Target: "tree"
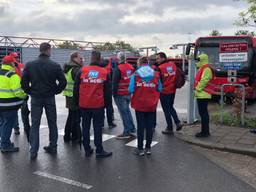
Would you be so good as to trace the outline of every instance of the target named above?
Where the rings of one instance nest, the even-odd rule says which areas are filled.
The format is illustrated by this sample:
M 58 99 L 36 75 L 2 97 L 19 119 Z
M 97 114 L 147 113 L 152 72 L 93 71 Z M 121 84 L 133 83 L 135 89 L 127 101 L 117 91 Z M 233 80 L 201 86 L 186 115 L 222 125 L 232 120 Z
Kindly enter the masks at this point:
M 63 43 L 58 45 L 58 48 L 65 49 L 79 49 L 80 47 L 80 45 L 71 41 L 64 41 Z
M 106 43 L 102 45 L 98 45 L 93 48 L 95 50 L 103 51 L 107 51 L 120 50 L 120 51 L 124 50 L 129 51 L 135 53 L 139 52 L 138 51 L 128 43 L 125 43 L 125 41 L 117 41 L 114 43 L 106 42 Z
M 221 36 L 222 34 L 217 30 L 212 30 L 212 32 L 208 35 L 213 36 Z
M 235 25 L 240 26 L 244 26 L 246 27 L 251 26 L 256 27 L 256 1 L 254 0 L 242 0 L 247 2 L 249 6 L 248 9 L 239 13 L 239 18 L 235 23 Z
M 234 34 L 237 35 L 249 35 L 256 36 L 256 33 L 255 32 L 251 32 L 247 30 L 239 30 Z

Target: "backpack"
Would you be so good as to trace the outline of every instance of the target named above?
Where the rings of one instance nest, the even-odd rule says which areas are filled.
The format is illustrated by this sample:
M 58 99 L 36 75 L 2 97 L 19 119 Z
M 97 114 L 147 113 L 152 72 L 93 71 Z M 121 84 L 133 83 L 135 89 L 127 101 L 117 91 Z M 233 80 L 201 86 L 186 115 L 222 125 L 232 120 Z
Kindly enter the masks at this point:
M 176 67 L 175 82 L 175 86 L 176 90 L 178 88 L 182 88 L 184 86 L 185 82 L 185 74 L 183 70 L 179 67 Z

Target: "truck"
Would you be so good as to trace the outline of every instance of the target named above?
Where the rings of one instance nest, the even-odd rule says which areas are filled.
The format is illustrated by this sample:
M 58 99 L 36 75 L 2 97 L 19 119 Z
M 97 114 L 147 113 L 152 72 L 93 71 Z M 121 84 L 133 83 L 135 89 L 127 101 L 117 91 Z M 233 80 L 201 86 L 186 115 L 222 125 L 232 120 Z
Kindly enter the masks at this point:
M 256 99 L 256 37 L 248 35 L 242 35 L 240 36 L 220 36 L 200 37 L 193 43 L 189 43 L 186 48 L 186 54 L 191 56 L 191 48 L 194 47 L 192 55 L 196 61 L 199 54 L 204 53 L 209 56 L 209 63 L 214 72 L 214 76 L 213 83 L 215 86 L 215 91 L 214 96 L 219 96 L 221 92 L 221 84 L 243 84 L 245 87 L 245 93 L 246 99 Z M 228 86 L 224 88 L 225 97 L 232 98 L 235 90 L 234 86 Z M 230 78 L 230 72 L 234 73 L 232 78 Z

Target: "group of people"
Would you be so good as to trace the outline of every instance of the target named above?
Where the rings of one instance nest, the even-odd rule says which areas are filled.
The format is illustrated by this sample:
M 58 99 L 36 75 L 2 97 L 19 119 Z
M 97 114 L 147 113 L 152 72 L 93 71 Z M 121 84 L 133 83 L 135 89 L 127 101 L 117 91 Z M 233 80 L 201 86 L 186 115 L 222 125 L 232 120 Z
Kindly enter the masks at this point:
M 32 161 L 37 158 L 39 147 L 39 132 L 41 117 L 44 108 L 49 128 L 49 145 L 43 148 L 48 153 L 53 154 L 57 154 L 57 143 L 58 137 L 55 95 L 62 93 L 66 98 L 66 106 L 68 109 L 68 115 L 65 127 L 64 142 L 82 142 L 85 152 L 85 156 L 88 157 L 92 155 L 94 151 L 90 144 L 90 129 L 92 121 L 94 132 L 94 139 L 96 158 L 102 158 L 111 156 L 112 152 L 105 151 L 102 144 L 102 129 L 104 126 L 105 108 L 107 112 L 107 121 L 110 129 L 115 127 L 114 118 L 114 113 L 112 101 L 112 95 L 120 114 L 123 124 L 123 131 L 116 139 L 127 139 L 137 136 L 138 141 L 135 153 L 140 156 L 147 154 L 151 155 L 151 145 L 154 128 L 156 124 L 156 111 L 159 99 L 161 103 L 166 120 L 167 126 L 161 133 L 166 134 L 173 135 L 173 118 L 177 131 L 182 130 L 182 124 L 173 105 L 176 91 L 175 83 L 177 66 L 172 62 L 168 61 L 166 54 L 162 52 L 156 53 L 156 63 L 151 64 L 146 56 L 138 59 L 136 68 L 130 64 L 125 62 L 125 56 L 122 52 L 117 55 L 118 63 L 114 68 L 111 61 L 102 60 L 100 51 L 91 51 L 90 64 L 86 66 L 83 65 L 83 57 L 78 51 L 71 54 L 69 63 L 65 64 L 63 69 L 56 63 L 50 59 L 51 53 L 51 45 L 43 42 L 40 46 L 40 54 L 38 59 L 27 63 L 22 73 L 18 74 L 14 69 L 19 68 L 15 63 L 16 61 L 14 57 L 10 55 L 4 57 L 0 71 L 0 135 L 1 139 L 0 148 L 2 152 L 15 152 L 19 150 L 10 140 L 12 129 L 17 121 L 17 110 L 21 107 L 27 110 L 27 106 L 28 94 L 31 99 L 31 127 L 27 118 L 29 112 L 25 111 L 26 115 L 24 127 L 28 136 L 28 140 L 30 144 L 30 157 Z M 210 82 L 211 74 L 206 77 L 206 73 L 210 73 L 208 64 L 196 78 L 195 91 L 195 95 L 198 99 L 199 112 L 202 118 L 202 130 L 196 137 L 209 136 L 209 118 L 204 118 L 208 114 L 206 101 L 210 94 L 204 98 L 207 87 L 207 78 Z M 130 109 L 130 105 L 135 110 L 137 126 L 137 133 Z M 205 63 L 206 59 L 204 55 L 199 58 L 201 63 Z M 144 130 L 146 130 L 146 142 L 144 147 Z

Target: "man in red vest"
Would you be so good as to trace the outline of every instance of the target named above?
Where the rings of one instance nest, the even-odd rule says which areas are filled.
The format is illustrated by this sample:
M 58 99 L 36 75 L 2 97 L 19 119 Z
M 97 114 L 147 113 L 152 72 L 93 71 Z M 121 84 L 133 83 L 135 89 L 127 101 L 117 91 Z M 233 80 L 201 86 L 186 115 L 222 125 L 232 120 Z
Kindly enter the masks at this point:
M 146 57 L 141 57 L 138 61 L 138 68 L 135 72 L 131 79 L 129 86 L 129 92 L 133 93 L 131 103 L 132 108 L 134 108 L 136 113 L 137 127 L 137 133 L 138 143 L 136 151 L 135 149 L 135 154 L 141 156 L 145 154 L 150 155 L 151 153 L 151 147 L 153 132 L 154 122 L 154 118 L 156 111 L 157 106 L 162 86 L 160 79 L 159 72 L 154 71 L 148 64 L 148 61 Z M 143 150 L 144 130 L 146 128 L 146 140 L 145 151 Z
M 109 101 L 107 96 L 109 93 L 107 83 L 109 79 L 106 69 L 100 66 L 101 54 L 97 51 L 92 51 L 91 56 L 91 61 L 90 65 L 82 67 L 81 73 L 77 75 L 75 82 L 74 93 L 74 97 L 76 105 L 80 107 L 82 119 L 82 124 L 83 144 L 85 152 L 85 156 L 88 157 L 92 155 L 93 151 L 90 145 L 90 130 L 91 120 L 93 120 L 94 136 L 94 143 L 96 147 L 96 158 L 102 158 L 111 156 L 113 152 L 107 152 L 103 149 L 102 142 L 102 128 L 104 125 L 104 107 Z
M 175 82 L 176 67 L 174 63 L 172 62 L 167 61 L 166 53 L 160 52 L 156 54 L 156 62 L 157 62 L 160 73 L 161 79 L 163 86 L 163 88 L 160 97 L 161 104 L 164 112 L 167 124 L 167 128 L 161 132 L 165 134 L 173 135 L 173 129 L 172 118 L 173 118 L 176 125 L 176 129 L 177 131 L 181 130 L 182 126 L 182 125 L 179 119 L 176 111 L 173 105 L 174 104 L 175 94 L 176 93 Z
M 136 131 L 131 113 L 129 104 L 131 100 L 131 96 L 128 90 L 129 82 L 130 84 L 130 79 L 134 71 L 134 70 L 133 66 L 125 62 L 125 54 L 120 52 L 118 55 L 119 64 L 113 73 L 113 92 L 114 100 L 116 104 L 123 122 L 124 129 L 122 134 L 118 135 L 116 139 L 128 139 L 132 136 L 134 136 Z

